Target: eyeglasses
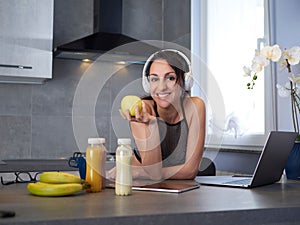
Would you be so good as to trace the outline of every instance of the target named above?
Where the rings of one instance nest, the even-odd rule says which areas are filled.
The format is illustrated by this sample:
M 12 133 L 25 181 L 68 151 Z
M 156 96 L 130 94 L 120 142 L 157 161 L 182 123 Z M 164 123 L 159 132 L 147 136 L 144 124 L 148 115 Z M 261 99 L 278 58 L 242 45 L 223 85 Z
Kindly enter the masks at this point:
M 39 176 L 40 172 L 38 172 L 33 175 L 30 174 L 32 173 L 26 172 L 17 172 L 13 173 L 15 174 L 15 180 L 6 182 L 3 181 L 3 177 L 1 175 L 1 184 L 4 185 L 8 185 L 16 183 L 23 183 L 34 182 L 38 181 L 38 174 Z

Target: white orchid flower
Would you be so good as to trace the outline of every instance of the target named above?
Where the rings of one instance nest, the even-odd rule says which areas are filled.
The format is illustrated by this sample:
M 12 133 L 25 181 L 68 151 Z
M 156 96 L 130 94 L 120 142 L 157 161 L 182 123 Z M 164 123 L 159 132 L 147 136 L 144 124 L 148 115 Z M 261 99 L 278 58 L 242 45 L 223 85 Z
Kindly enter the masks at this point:
M 260 54 L 264 56 L 268 59 L 272 60 L 274 62 L 278 62 L 281 57 L 282 51 L 279 46 L 280 45 L 275 45 L 273 46 L 266 46 L 261 50 Z
M 297 77 L 294 76 L 294 74 L 292 74 L 292 77 L 289 77 L 289 80 L 293 82 L 293 88 L 297 95 L 299 95 L 300 93 L 300 75 L 299 73 Z
M 256 55 L 252 61 L 252 64 L 251 69 L 256 73 L 262 71 L 262 70 L 265 66 L 269 65 L 269 61 L 266 57 L 261 55 L 257 55 L 257 57 Z
M 296 84 L 298 84 L 296 83 L 300 84 L 300 77 L 298 77 L 300 76 L 296 77 L 294 75 L 293 73 L 291 77 L 288 77 L 290 81 L 291 81 Z
M 300 48 L 299 46 L 295 46 L 285 50 L 283 54 L 283 57 L 288 60 L 289 64 L 291 65 L 295 65 L 299 63 L 300 61 Z
M 250 68 L 245 66 L 243 68 L 245 74 L 243 75 L 246 77 L 250 77 L 251 76 L 251 72 L 252 72 Z
M 279 84 L 276 85 L 276 87 L 278 91 L 278 95 L 281 97 L 286 97 L 290 96 L 290 90 L 288 89 L 290 84 L 289 83 L 288 81 L 285 85 L 286 86 L 283 86 Z
M 285 59 L 281 59 L 279 62 L 279 71 L 282 71 L 287 68 L 288 65 Z

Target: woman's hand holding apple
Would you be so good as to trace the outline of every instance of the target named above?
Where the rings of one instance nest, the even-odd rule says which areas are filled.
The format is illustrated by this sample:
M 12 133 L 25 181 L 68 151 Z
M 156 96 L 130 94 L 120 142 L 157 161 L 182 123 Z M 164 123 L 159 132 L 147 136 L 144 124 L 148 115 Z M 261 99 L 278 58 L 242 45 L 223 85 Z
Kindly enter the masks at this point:
M 145 102 L 140 99 L 139 97 L 131 95 L 128 95 L 123 98 L 121 102 L 121 106 L 120 113 L 123 118 L 129 121 L 134 121 L 138 122 L 147 123 L 152 119 L 155 118 L 155 117 L 149 114 L 146 109 Z

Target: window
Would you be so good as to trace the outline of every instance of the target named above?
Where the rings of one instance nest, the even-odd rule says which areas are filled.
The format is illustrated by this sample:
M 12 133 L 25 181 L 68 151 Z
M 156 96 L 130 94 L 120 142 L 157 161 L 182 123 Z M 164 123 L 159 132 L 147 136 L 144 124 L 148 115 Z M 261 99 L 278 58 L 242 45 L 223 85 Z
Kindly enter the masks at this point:
M 272 113 L 273 103 L 272 86 L 271 76 L 260 75 L 255 90 L 247 90 L 246 85 L 248 81 L 243 75 L 243 66 L 250 66 L 256 49 L 268 43 L 269 38 L 268 7 L 268 0 L 192 0 L 192 63 L 196 84 L 192 92 L 193 95 L 197 95 L 205 99 L 207 104 L 207 135 L 206 146 L 221 146 L 229 148 L 237 148 L 254 149 L 259 148 L 263 145 L 270 130 L 274 129 L 275 124 Z M 264 73 L 270 73 L 268 70 Z

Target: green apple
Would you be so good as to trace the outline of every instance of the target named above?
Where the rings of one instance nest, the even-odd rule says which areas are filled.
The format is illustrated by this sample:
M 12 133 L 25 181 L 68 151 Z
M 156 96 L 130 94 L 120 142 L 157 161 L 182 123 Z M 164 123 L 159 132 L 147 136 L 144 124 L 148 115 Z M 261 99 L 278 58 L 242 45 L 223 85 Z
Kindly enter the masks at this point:
M 138 108 L 141 113 L 142 107 L 142 99 L 137 96 L 132 95 L 128 95 L 124 97 L 123 98 L 121 101 L 121 109 L 124 114 L 126 114 L 126 110 L 128 109 L 131 116 L 135 116 L 135 108 L 137 104 L 138 106 Z

